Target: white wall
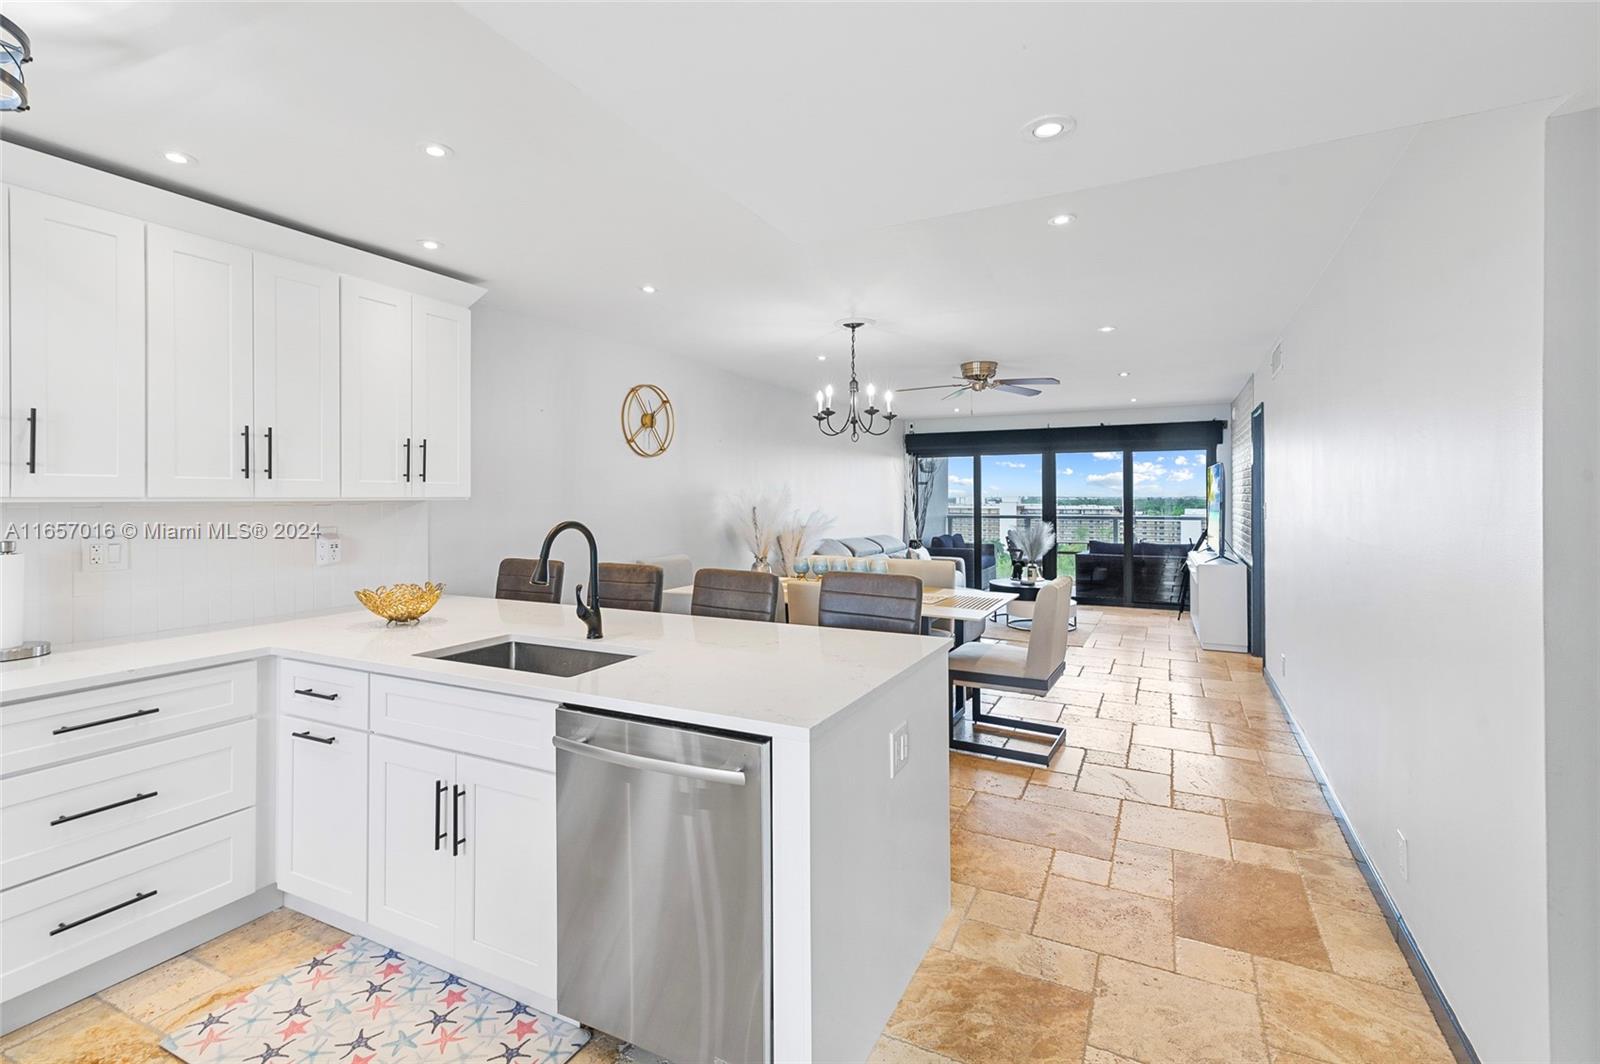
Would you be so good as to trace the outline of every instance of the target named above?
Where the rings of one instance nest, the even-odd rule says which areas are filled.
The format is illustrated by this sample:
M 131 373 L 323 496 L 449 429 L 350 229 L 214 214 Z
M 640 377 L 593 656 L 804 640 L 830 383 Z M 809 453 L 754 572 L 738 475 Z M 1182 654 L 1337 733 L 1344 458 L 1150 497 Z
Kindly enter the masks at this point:
M 594 531 L 603 560 L 623 561 L 660 554 L 687 553 L 696 567 L 750 565 L 734 534 L 730 502 L 742 488 L 789 488 L 794 507 L 822 510 L 836 518 L 831 535 L 900 534 L 902 525 L 904 454 L 899 433 L 858 443 L 822 437 L 811 417 L 811 398 L 686 360 L 627 345 L 481 304 L 474 312 L 473 498 L 467 502 L 432 502 L 432 574 L 458 593 L 491 594 L 497 562 L 504 556 L 535 557 L 547 529 L 564 518 L 582 521 Z M 677 437 L 665 455 L 647 460 L 631 453 L 620 434 L 619 411 L 629 386 L 652 382 L 667 391 L 677 414 Z M 580 536 L 569 532 L 553 552 L 569 563 L 566 598 L 581 577 L 572 567 L 587 561 Z
M 1600 515 L 1600 202 L 1600 109 L 1550 120 L 1547 149 L 1544 447 L 1545 666 L 1550 947 L 1552 1058 L 1561 1061 L 1600 1061 L 1600 610 L 1600 554 L 1596 548 Z
M 1264 405 L 1266 449 L 1267 664 L 1366 849 L 1475 1047 L 1485 1061 L 1545 1060 L 1550 1052 L 1544 777 L 1541 421 L 1544 297 L 1544 109 L 1535 105 L 1422 126 L 1283 335 L 1285 367 L 1276 379 L 1264 364 L 1255 375 L 1256 399 Z M 1409 839 L 1409 878 L 1399 871 L 1397 829 Z
M 263 621 L 329 608 L 355 606 L 354 588 L 427 579 L 427 504 L 362 502 L 306 503 L 175 503 L 171 502 L 27 503 L 8 500 L 0 508 L 0 530 L 15 525 L 19 552 L 24 559 L 24 637 L 51 640 L 55 645 L 161 634 L 202 626 Z M 338 566 L 314 567 L 314 544 L 305 539 L 225 540 L 152 540 L 145 535 L 146 524 L 202 525 L 214 522 L 241 525 L 312 524 L 338 528 L 344 558 Z M 31 526 L 42 523 L 135 525 L 139 535 L 127 543 L 129 568 L 114 572 L 85 571 L 81 565 L 82 539 L 41 539 Z

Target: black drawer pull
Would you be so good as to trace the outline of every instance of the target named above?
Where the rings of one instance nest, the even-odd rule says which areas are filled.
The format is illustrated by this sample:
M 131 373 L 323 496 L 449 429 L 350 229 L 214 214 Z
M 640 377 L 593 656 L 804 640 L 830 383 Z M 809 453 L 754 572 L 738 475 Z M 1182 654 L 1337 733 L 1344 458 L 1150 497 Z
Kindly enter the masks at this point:
M 340 697 L 337 692 L 329 694 L 318 692 L 309 687 L 305 689 L 294 689 L 295 694 L 314 698 L 326 701 L 337 701 Z
M 304 739 L 326 745 L 333 745 L 336 741 L 336 737 L 320 737 L 315 735 L 308 731 L 291 733 L 295 738 Z
M 73 821 L 156 797 L 159 792 L 153 791 L 146 793 L 140 793 L 128 798 L 78 813 L 60 816 L 50 822 L 50 826 L 55 826 Z
M 160 707 L 153 707 L 97 721 L 59 727 L 52 731 L 52 735 L 60 735 L 155 714 L 160 711 Z
M 152 890 L 145 892 L 140 892 L 133 897 L 70 923 L 59 923 L 56 928 L 48 932 L 48 936 L 53 936 L 90 922 L 157 895 L 158 891 Z
M 464 810 L 461 806 L 466 794 L 465 788 L 458 786 L 454 786 L 452 796 L 453 830 L 452 848 L 451 852 L 452 856 L 458 855 L 465 847 L 466 839 L 463 830 Z

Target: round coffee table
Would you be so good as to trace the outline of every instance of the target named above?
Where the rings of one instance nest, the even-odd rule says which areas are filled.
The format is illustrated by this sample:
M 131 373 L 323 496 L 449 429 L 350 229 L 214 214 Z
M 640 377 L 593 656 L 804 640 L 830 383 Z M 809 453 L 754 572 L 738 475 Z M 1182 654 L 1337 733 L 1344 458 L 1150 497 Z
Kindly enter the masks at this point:
M 1013 578 L 997 578 L 989 582 L 988 587 L 990 591 L 1016 594 L 1018 601 L 1029 602 L 1036 601 L 1039 589 L 1048 582 L 1042 579 L 1032 584 Z M 1019 617 L 1013 618 L 1008 609 L 1006 623 L 1007 627 L 1021 631 L 1032 631 L 1033 617 Z M 1076 629 L 1076 617 L 1072 616 L 1068 627 L 1069 631 Z

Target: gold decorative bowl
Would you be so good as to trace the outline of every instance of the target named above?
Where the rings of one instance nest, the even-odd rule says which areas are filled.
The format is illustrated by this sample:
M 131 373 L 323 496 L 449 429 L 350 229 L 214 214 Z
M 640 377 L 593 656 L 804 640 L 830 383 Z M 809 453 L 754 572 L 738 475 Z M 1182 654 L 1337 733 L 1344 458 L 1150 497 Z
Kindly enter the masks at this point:
M 423 585 L 405 583 L 355 591 L 355 595 L 361 603 L 373 613 L 383 618 L 390 624 L 414 624 L 436 604 L 445 588 L 445 584 L 429 582 Z

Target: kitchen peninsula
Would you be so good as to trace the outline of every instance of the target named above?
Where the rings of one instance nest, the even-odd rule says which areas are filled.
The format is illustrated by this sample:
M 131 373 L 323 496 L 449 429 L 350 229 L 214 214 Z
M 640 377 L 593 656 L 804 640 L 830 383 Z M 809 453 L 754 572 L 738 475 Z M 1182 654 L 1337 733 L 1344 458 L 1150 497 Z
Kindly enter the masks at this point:
M 569 606 L 447 596 L 418 626 L 392 628 L 361 610 L 161 639 L 93 646 L 0 667 L 0 963 L 6 1027 L 16 1026 L 282 904 L 376 939 L 549 1011 L 564 1011 L 557 991 L 556 706 L 764 740 L 770 751 L 769 1046 L 773 1060 L 864 1060 L 948 909 L 945 642 L 935 638 L 608 610 L 605 639 L 591 642 Z M 572 677 L 514 670 L 438 657 L 509 642 L 623 657 Z M 68 805 L 93 809 L 145 796 L 56 829 L 47 825 Z M 142 895 L 147 897 L 60 934 L 52 929 Z M 910 757 L 895 768 L 890 734 L 905 726 Z

